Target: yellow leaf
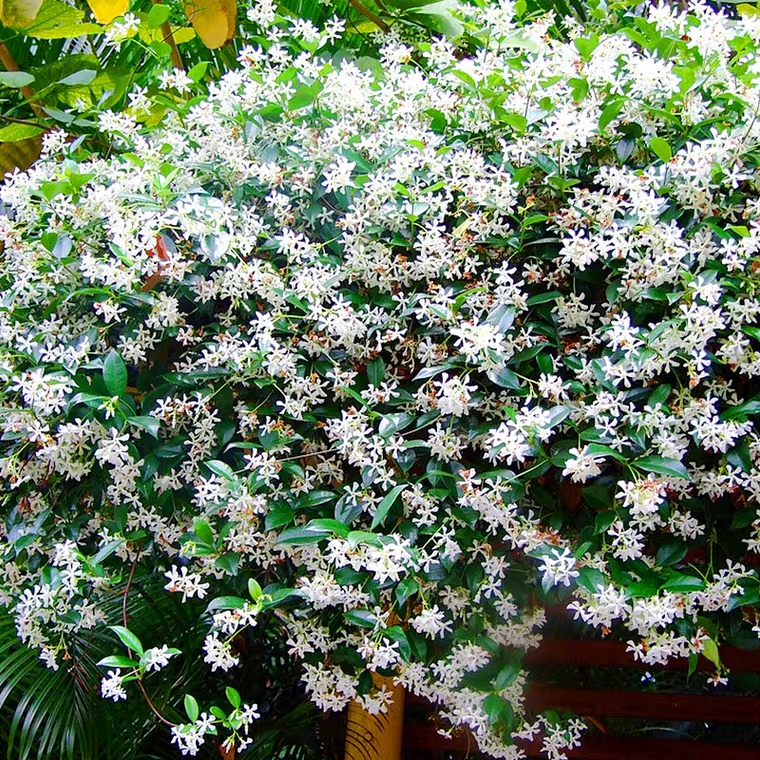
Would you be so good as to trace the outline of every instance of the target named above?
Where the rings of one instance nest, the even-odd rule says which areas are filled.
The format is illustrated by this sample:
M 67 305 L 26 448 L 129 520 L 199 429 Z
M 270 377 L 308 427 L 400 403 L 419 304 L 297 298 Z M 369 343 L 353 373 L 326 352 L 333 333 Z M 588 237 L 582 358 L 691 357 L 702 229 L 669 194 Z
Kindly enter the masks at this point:
M 6 172 L 12 172 L 17 167 L 22 170 L 26 169 L 39 157 L 41 149 L 42 139 L 41 135 L 38 135 L 11 143 L 0 145 L 0 182 Z
M 6 26 L 16 28 L 22 28 L 32 23 L 37 15 L 42 4 L 42 0 L 0 0 L 0 20 Z
M 108 24 L 116 18 L 123 15 L 127 10 L 129 6 L 129 0 L 87 0 L 89 6 L 98 22 L 102 24 Z
M 205 46 L 211 50 L 222 46 L 234 37 L 235 31 L 237 7 L 235 0 L 188 0 L 185 4 L 185 11 L 196 32 Z

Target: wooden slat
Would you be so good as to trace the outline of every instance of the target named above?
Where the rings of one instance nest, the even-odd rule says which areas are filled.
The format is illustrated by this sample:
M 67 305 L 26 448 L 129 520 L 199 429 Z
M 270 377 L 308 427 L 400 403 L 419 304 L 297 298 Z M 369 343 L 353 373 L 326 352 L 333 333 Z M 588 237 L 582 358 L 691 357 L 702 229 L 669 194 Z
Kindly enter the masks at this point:
M 404 714 L 404 688 L 394 684 L 392 678 L 373 673 L 373 681 L 376 688 L 385 687 L 393 696 L 393 702 L 385 713 L 373 715 L 364 710 L 356 699 L 348 706 L 345 751 L 345 760 L 400 760 L 402 751 L 402 742 Z
M 593 716 L 647 718 L 675 721 L 693 721 L 711 723 L 739 723 L 760 724 L 760 699 L 751 697 L 721 696 L 705 696 L 697 694 L 670 694 L 649 692 L 590 690 L 559 687 L 534 682 L 527 688 L 527 705 L 530 710 L 539 711 L 551 709 L 572 711 L 582 716 Z
M 613 736 L 587 736 L 582 739 L 582 746 L 566 753 L 574 760 L 758 760 L 760 752 L 756 746 L 661 739 L 617 737 Z M 478 751 L 472 737 L 459 736 L 448 739 L 438 734 L 434 726 L 428 723 L 408 723 L 404 729 L 403 745 L 406 759 L 417 758 L 420 753 L 457 753 L 472 756 Z M 530 757 L 540 756 L 540 742 L 520 745 Z
M 527 652 L 525 660 L 527 665 L 568 665 L 594 667 L 625 667 L 649 669 L 688 670 L 688 660 L 684 658 L 672 658 L 666 666 L 649 665 L 635 660 L 631 652 L 626 652 L 627 643 L 609 640 L 547 640 L 542 641 L 540 646 Z M 720 654 L 723 664 L 733 672 L 760 672 L 760 650 L 749 651 L 721 645 Z M 698 670 L 714 671 L 714 665 L 701 656 L 697 666 Z

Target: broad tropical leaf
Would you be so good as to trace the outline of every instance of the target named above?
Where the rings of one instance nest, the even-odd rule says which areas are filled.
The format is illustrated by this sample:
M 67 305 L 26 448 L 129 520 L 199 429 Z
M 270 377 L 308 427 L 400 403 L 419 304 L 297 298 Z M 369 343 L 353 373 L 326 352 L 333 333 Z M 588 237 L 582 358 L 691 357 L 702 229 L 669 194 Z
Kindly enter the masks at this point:
M 237 6 L 235 0 L 189 0 L 185 5 L 185 11 L 196 32 L 205 46 L 210 49 L 220 48 L 235 36 Z
M 42 0 L 0 0 L 0 20 L 5 25 L 14 28 L 22 28 L 29 25 L 34 20 L 38 13 L 42 4 Z

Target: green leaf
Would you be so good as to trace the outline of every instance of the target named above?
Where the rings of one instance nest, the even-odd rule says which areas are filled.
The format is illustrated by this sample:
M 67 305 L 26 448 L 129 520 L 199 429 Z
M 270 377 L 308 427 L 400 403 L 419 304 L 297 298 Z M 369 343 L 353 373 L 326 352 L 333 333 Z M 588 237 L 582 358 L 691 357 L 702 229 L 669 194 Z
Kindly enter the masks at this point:
M 462 35 L 465 30 L 464 24 L 450 12 L 458 8 L 457 0 L 440 0 L 436 2 L 428 3 L 418 8 L 410 9 L 408 18 L 417 20 L 433 31 L 441 33 L 453 39 Z
M 147 24 L 150 29 L 155 29 L 159 27 L 169 20 L 170 10 L 168 6 L 161 4 L 154 4 L 147 16 Z
M 295 514 L 292 508 L 286 505 L 275 505 L 266 516 L 265 521 L 265 526 L 266 530 L 271 530 L 288 524 L 293 520 Z
M 382 544 L 379 537 L 375 534 L 367 531 L 352 531 L 347 535 L 347 540 L 351 549 L 355 549 L 359 544 L 366 544 L 376 547 L 380 547 Z
M 228 552 L 215 559 L 214 566 L 233 576 L 237 575 L 240 558 L 240 555 L 234 552 Z
M 625 104 L 625 99 L 621 97 L 615 99 L 606 106 L 601 112 L 599 120 L 599 130 L 602 131 L 617 117 L 622 110 Z
M 378 526 L 382 525 L 388 513 L 399 495 L 407 486 L 406 484 L 402 484 L 393 488 L 381 501 L 373 518 L 371 525 L 371 530 L 374 530 Z
M 186 694 L 184 698 L 184 708 L 190 722 L 193 723 L 198 719 L 200 711 L 197 700 L 191 694 Z
M 128 375 L 127 368 L 122 358 L 113 348 L 106 356 L 103 365 L 102 373 L 104 382 L 109 393 L 113 396 L 123 396 L 126 391 Z
M 453 70 L 451 73 L 467 85 L 469 89 L 473 90 L 477 90 L 477 83 L 470 75 L 465 72 L 458 70 Z
M 408 10 L 434 4 L 440 0 L 386 0 L 388 5 L 403 10 Z
M 216 610 L 231 610 L 245 608 L 246 600 L 241 597 L 233 596 L 221 596 L 211 600 L 206 609 L 206 612 L 212 612 Z
M 532 52 L 536 52 L 540 49 L 538 43 L 531 39 L 524 30 L 520 29 L 501 40 L 500 44 L 506 47 L 520 48 Z
M 381 418 L 378 431 L 380 436 L 384 438 L 388 438 L 395 433 L 402 430 L 414 421 L 415 417 L 411 414 L 404 412 L 385 415 Z
M 674 573 L 666 582 L 662 587 L 662 591 L 668 591 L 674 593 L 688 593 L 705 589 L 705 584 L 703 580 L 694 576 L 682 573 Z
M 617 514 L 615 510 L 607 510 L 598 514 L 595 519 L 594 535 L 598 535 L 605 532 L 617 518 Z
M 307 493 L 299 498 L 299 505 L 305 508 L 314 507 L 324 504 L 337 499 L 337 494 L 332 491 L 326 490 L 315 490 Z
M 730 530 L 742 529 L 753 523 L 757 516 L 757 509 L 750 507 L 741 509 L 737 510 L 732 519 L 730 526 Z
M 416 594 L 419 589 L 418 582 L 413 578 L 409 577 L 399 582 L 396 588 L 395 593 L 398 604 L 402 605 L 406 602 L 408 598 Z
M 236 709 L 240 707 L 242 702 L 239 692 L 232 687 L 228 685 L 225 690 L 226 695 L 228 700 L 232 707 Z
M 718 646 L 714 640 L 710 638 L 703 641 L 703 648 L 701 654 L 714 664 L 717 668 L 721 668 L 721 663 Z
M 580 103 L 587 95 L 589 91 L 589 85 L 587 80 L 580 78 L 574 78 L 568 81 L 570 82 L 572 88 L 571 93 L 571 97 L 575 103 Z
M 208 61 L 202 61 L 192 67 L 188 72 L 188 77 L 193 81 L 197 83 L 202 79 L 206 72 L 208 67 Z
M 662 384 L 654 391 L 650 395 L 647 401 L 647 405 L 653 409 L 660 405 L 664 405 L 670 394 L 672 389 L 669 384 Z
M 599 43 L 599 39 L 598 35 L 592 33 L 589 38 L 575 38 L 573 41 L 578 51 L 584 59 L 588 59 L 593 51 L 595 50 Z
M 35 77 L 31 74 L 21 71 L 0 71 L 0 85 L 2 85 L 13 88 L 20 88 L 28 86 L 35 81 Z
M 375 628 L 378 622 L 379 622 L 377 616 L 371 611 L 367 609 L 358 609 L 344 612 L 344 617 L 347 622 L 362 627 L 370 629 Z
M 658 456 L 647 456 L 632 462 L 632 465 L 645 471 L 683 479 L 691 480 L 683 464 L 677 460 Z
M 744 421 L 750 416 L 756 415 L 760 414 L 760 400 L 753 399 L 733 407 L 729 407 L 720 415 L 723 420 L 728 421 Z
M 376 388 L 379 388 L 385 376 L 385 366 L 383 358 L 379 357 L 367 363 L 367 374 L 370 384 Z
M 409 662 L 411 658 L 411 647 L 408 639 L 406 633 L 401 626 L 395 625 L 387 628 L 383 634 L 398 644 L 398 650 L 402 658 L 405 662 Z
M 263 593 L 260 584 L 254 579 L 252 578 L 248 580 L 248 587 L 249 593 L 253 601 L 257 601 L 262 597 Z
M 673 565 L 679 562 L 685 557 L 688 548 L 685 542 L 677 540 L 670 540 L 658 549 L 656 555 L 656 563 L 661 567 Z
M 276 545 L 288 545 L 297 546 L 317 543 L 327 536 L 331 534 L 332 530 L 326 528 L 318 529 L 311 529 L 307 526 L 301 526 L 286 529 L 282 532 L 276 542 Z
M 96 71 L 89 69 L 84 69 L 73 73 L 59 80 L 58 84 L 68 86 L 81 86 L 90 84 L 97 75 Z
M 35 137 L 45 131 L 44 128 L 35 126 L 30 124 L 9 124 L 0 129 L 0 142 L 9 143 L 13 143 Z
M 759 8 L 748 3 L 741 3 L 736 6 L 736 10 L 743 15 L 756 16 L 754 17 L 760 16 L 760 10 Z
M 655 595 L 659 590 L 660 586 L 660 582 L 655 576 L 650 576 L 630 584 L 625 588 L 626 598 L 649 598 Z
M 310 106 L 315 100 L 318 94 L 320 93 L 323 86 L 321 81 L 317 80 L 310 86 L 303 86 L 297 90 L 288 103 L 288 110 L 295 111 Z
M 522 666 L 522 662 L 512 662 L 503 667 L 498 674 L 494 682 L 494 688 L 500 691 L 509 687 L 520 673 Z
M 503 723 L 506 727 L 511 727 L 514 717 L 514 712 L 512 706 L 509 702 L 499 695 L 491 694 L 484 699 L 483 708 L 488 716 L 490 724 Z
M 127 422 L 130 424 L 147 431 L 152 436 L 157 439 L 159 435 L 160 424 L 159 420 L 154 417 L 147 415 L 127 418 Z
M 120 546 L 126 542 L 126 539 L 121 538 L 111 541 L 101 548 L 95 556 L 90 561 L 89 559 L 90 564 L 97 565 L 101 563 L 115 551 Z
M 505 367 L 497 371 L 489 371 L 487 374 L 488 379 L 492 382 L 501 387 L 513 390 L 521 390 L 522 387 L 519 379 L 516 374 L 507 368 Z
M 138 662 L 125 656 L 115 655 L 117 656 L 109 656 L 102 659 L 96 663 L 98 666 L 110 668 L 134 668 L 138 666 Z
M 137 636 L 123 626 L 108 626 L 114 632 L 115 632 L 125 646 L 129 649 L 140 655 L 143 655 L 143 648 L 141 643 Z
M 348 527 L 345 524 L 338 520 L 330 518 L 317 518 L 309 522 L 306 527 L 310 530 L 315 531 L 325 531 L 329 533 L 334 533 L 342 537 L 347 537 L 350 531 Z
M 579 571 L 579 576 L 577 580 L 578 585 L 586 589 L 591 593 L 598 593 L 600 587 L 604 586 L 606 582 L 605 576 L 598 569 L 590 567 L 582 567 Z
M 527 119 L 521 114 L 510 112 L 506 112 L 499 115 L 499 121 L 513 127 L 519 132 L 523 132 L 527 126 Z
M 213 473 L 220 477 L 224 480 L 230 482 L 237 482 L 237 478 L 231 467 L 226 463 L 220 460 L 212 460 L 205 463 L 207 468 Z
M 563 295 L 558 291 L 551 291 L 535 295 L 527 299 L 527 305 L 532 306 L 554 301 Z
M 212 531 L 209 525 L 206 521 L 195 518 L 193 525 L 193 531 L 200 540 L 207 545 L 213 548 L 215 544 Z
M 657 157 L 665 163 L 669 162 L 672 157 L 672 149 L 666 140 L 660 137 L 654 137 L 650 140 L 649 145 L 650 149 L 654 152 Z

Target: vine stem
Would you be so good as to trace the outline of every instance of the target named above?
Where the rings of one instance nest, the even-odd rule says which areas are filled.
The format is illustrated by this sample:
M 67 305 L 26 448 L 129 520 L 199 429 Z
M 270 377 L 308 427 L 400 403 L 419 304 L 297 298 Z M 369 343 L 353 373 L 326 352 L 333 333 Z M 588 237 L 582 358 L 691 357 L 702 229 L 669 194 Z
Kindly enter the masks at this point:
M 122 619 L 124 627 L 128 629 L 128 614 L 127 607 L 129 594 L 132 586 L 137 565 L 139 558 L 139 553 L 133 561 L 123 597 L 122 606 Z M 172 727 L 177 725 L 163 716 L 155 706 L 147 693 L 141 678 L 138 678 L 136 682 L 146 703 L 157 718 L 166 725 Z

